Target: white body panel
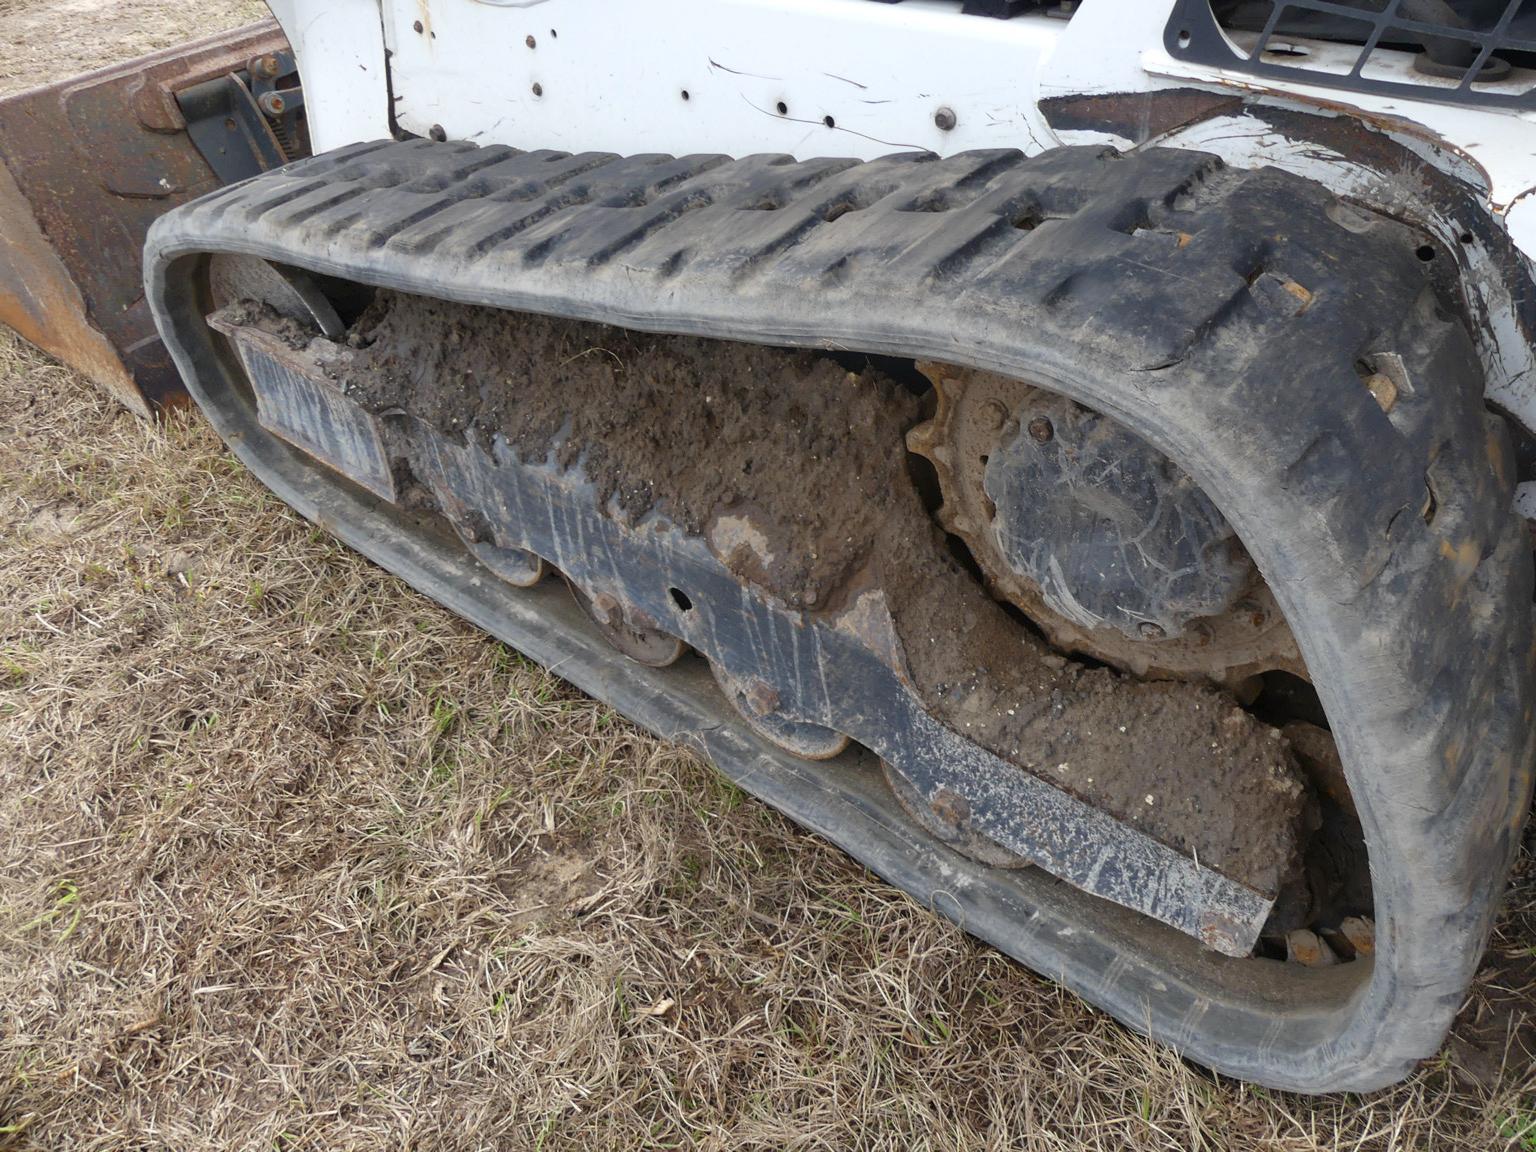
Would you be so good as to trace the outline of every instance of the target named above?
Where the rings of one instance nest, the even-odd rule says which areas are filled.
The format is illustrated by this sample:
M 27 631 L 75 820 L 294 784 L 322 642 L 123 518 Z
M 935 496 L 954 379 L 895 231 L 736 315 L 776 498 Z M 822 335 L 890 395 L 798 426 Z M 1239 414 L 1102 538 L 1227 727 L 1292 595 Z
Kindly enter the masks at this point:
M 954 19 L 956 4 L 919 0 L 888 6 L 859 0 L 551 0 L 536 5 L 509 7 L 468 0 L 388 1 L 385 22 L 400 125 L 422 136 L 439 124 L 450 138 L 572 149 L 622 152 L 784 152 L 800 157 L 828 155 L 868 158 L 903 150 L 954 151 L 995 146 L 1039 151 L 1055 142 L 1035 107 L 1033 82 L 1065 23 L 1032 15 L 1008 21 Z M 946 132 L 935 124 L 936 113 L 945 106 L 956 112 L 957 126 Z
M 313 148 L 319 153 L 359 141 L 386 137 L 390 134 L 388 75 L 378 0 L 268 0 L 270 9 L 281 24 L 295 52 L 305 93 L 306 114 Z
M 1066 143 L 1133 144 L 1104 131 L 1053 131 L 1039 111 L 1040 100 L 1061 96 L 1149 92 L 1163 88 L 1237 89 L 1261 99 L 1328 115 L 1355 108 L 1374 126 L 1479 191 L 1486 213 L 1501 221 L 1523 253 L 1536 253 L 1536 127 L 1529 114 L 1274 82 L 1174 60 L 1161 45 L 1174 0 L 1082 0 L 1070 22 L 1035 13 L 1004 20 L 960 16 L 960 0 L 622 0 L 276 0 L 274 7 L 298 53 L 317 150 L 389 133 L 388 92 L 393 91 L 395 123 L 411 133 L 517 146 L 606 151 L 873 157 L 893 151 L 1014 147 L 1032 153 Z M 1424 220 L 1460 256 L 1477 297 L 1477 334 L 1493 400 L 1536 431 L 1536 362 L 1486 250 L 1457 243 L 1465 224 L 1428 215 Z M 1238 167 L 1279 166 L 1371 203 L 1381 203 L 1380 174 L 1308 142 L 1290 141 L 1240 114 L 1165 133 L 1156 143 L 1213 151 Z M 1310 43 L 1312 62 L 1325 67 L 1353 51 Z M 1408 56 L 1388 57 L 1379 74 L 1388 79 L 1407 67 Z M 948 131 L 936 120 L 942 109 L 954 114 Z

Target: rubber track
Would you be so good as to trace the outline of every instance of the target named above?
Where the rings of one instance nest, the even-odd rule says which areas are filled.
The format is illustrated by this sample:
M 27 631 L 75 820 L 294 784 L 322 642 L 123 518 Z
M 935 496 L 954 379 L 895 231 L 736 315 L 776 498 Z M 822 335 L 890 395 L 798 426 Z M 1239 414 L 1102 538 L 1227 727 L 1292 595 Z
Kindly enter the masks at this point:
M 1062 149 L 1029 159 L 1010 151 L 856 161 L 564 154 L 418 141 L 356 145 L 228 188 L 160 219 L 147 244 L 147 290 L 164 335 L 193 391 L 243 457 L 284 496 L 440 598 L 494 628 L 494 608 L 470 605 L 447 568 L 417 563 L 349 497 L 320 496 L 238 411 L 200 317 L 198 253 L 246 253 L 377 286 L 657 331 L 927 357 L 1016 375 L 1072 396 L 1125 422 L 1193 475 L 1240 533 L 1285 610 L 1330 717 L 1370 845 L 1379 937 L 1374 963 L 1351 965 L 1362 982 L 1241 961 L 1225 964 L 1095 907 L 1064 905 L 1034 879 L 987 877 L 988 900 L 961 902 L 966 925 L 1117 1015 L 1218 1069 L 1275 1086 L 1311 1091 L 1377 1088 L 1434 1052 L 1476 968 L 1530 798 L 1532 747 L 1531 569 L 1524 525 L 1509 511 L 1514 465 L 1501 429 L 1481 405 L 1482 382 L 1466 330 L 1431 289 L 1420 233 L 1339 203 L 1323 188 L 1279 171 L 1238 172 L 1201 153 Z M 928 902 L 942 886 L 915 849 L 903 860 L 882 827 L 807 809 L 782 791 L 760 789 Z M 1384 413 L 1361 379 L 1383 363 L 1403 365 L 1397 405 Z M 611 677 L 599 693 L 624 708 Z

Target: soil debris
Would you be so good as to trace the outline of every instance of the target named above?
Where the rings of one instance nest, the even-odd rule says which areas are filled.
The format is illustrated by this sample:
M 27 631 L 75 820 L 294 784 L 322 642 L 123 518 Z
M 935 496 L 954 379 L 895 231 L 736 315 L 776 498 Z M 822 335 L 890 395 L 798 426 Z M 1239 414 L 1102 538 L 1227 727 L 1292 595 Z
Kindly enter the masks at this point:
M 1299 872 L 1301 835 L 1311 823 L 1310 797 L 1285 738 L 1247 712 L 1225 690 L 1188 682 L 1144 681 L 1065 658 L 989 596 L 973 575 L 949 555 L 937 526 L 917 516 L 920 508 L 887 524 L 893 536 L 881 550 L 882 578 L 915 684 L 926 703 L 953 728 L 999 756 L 1020 765 L 1207 866 L 1275 895 Z
M 348 336 L 353 355 L 336 363 L 335 373 L 348 392 L 375 411 L 406 409 L 447 436 L 473 438 L 486 450 L 498 435 L 526 462 L 553 459 L 563 468 L 582 467 L 604 503 L 632 522 L 656 510 L 694 534 L 707 533 L 731 570 L 798 607 L 826 606 L 863 560 L 890 502 L 901 465 L 900 432 L 916 413 L 916 399 L 877 370 L 851 372 L 815 352 L 636 332 L 598 324 L 508 313 L 381 291 Z
M 814 352 L 647 333 L 380 292 L 348 336 L 350 351 L 328 361 L 344 389 L 376 412 L 406 412 L 449 437 L 510 443 L 520 459 L 583 468 L 619 517 L 633 520 L 653 511 L 706 538 L 735 574 L 797 607 L 828 610 L 842 602 L 852 576 L 872 574 L 888 598 L 915 687 L 924 701 L 958 733 L 1226 875 L 1274 895 L 1300 870 L 1300 839 L 1310 800 L 1286 741 L 1216 688 L 1176 683 L 1148 683 L 1065 659 L 1007 611 L 954 558 L 908 471 L 903 436 L 922 413 L 918 399 L 880 371 L 852 372 Z

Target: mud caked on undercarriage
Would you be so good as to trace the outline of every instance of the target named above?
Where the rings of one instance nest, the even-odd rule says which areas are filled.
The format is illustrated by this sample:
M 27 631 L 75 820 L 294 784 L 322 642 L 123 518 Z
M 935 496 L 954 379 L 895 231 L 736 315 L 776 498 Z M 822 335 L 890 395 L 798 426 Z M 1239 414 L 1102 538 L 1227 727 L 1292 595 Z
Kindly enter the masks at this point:
M 873 161 L 587 155 L 414 141 L 349 147 L 223 191 L 162 219 L 149 240 L 149 296 L 184 379 L 236 452 L 286 500 L 409 581 L 659 733 L 697 745 L 733 778 L 974 932 L 1212 1067 L 1293 1088 L 1367 1086 L 1398 1075 L 1439 1040 L 1480 952 L 1527 797 L 1530 559 L 1503 422 L 1485 411 L 1467 329 L 1421 252 L 1429 237 L 1278 171 L 1241 172 L 1194 151 L 1089 149 L 895 156 Z

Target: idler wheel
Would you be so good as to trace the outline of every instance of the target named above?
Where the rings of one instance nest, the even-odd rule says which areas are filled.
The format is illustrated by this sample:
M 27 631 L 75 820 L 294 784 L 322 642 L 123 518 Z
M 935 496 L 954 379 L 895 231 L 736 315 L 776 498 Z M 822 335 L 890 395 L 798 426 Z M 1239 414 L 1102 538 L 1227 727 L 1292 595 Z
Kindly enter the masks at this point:
M 832 759 L 843 752 L 850 743 L 846 735 L 824 727 L 791 719 L 780 712 L 778 693 L 765 682 L 756 680 L 744 681 L 732 676 L 712 661 L 711 668 L 718 686 L 737 712 L 758 735 L 781 749 L 803 759 L 817 761 Z
M 590 596 L 573 582 L 566 580 L 574 600 L 592 621 L 606 640 L 617 650 L 629 658 L 645 666 L 659 668 L 674 664 L 688 648 L 684 641 L 648 625 L 632 621 L 621 602 L 610 593 L 600 592 Z

